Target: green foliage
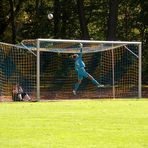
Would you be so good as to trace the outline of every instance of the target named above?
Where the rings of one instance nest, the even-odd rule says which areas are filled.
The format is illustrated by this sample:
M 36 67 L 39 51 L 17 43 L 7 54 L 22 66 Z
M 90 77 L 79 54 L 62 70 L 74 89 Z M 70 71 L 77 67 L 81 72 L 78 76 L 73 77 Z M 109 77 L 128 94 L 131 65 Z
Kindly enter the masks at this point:
M 56 34 L 56 38 L 71 38 L 75 39 L 80 37 L 81 30 L 80 29 L 79 19 L 76 0 L 69 1 L 66 0 L 56 1 L 56 6 L 54 5 L 54 1 L 50 0 L 51 1 L 44 0 L 32 1 L 34 0 L 28 1 L 29 0 L 21 2 L 24 3 L 15 18 L 17 34 L 17 39 L 19 40 L 27 38 L 40 38 L 38 37 L 47 38 L 54 37 Z M 143 1 L 125 0 L 124 1 L 120 1 L 119 5 L 117 33 L 118 40 L 137 40 L 141 41 L 143 37 L 141 34 L 144 29 L 144 34 L 147 27 L 147 16 L 148 14 L 146 10 L 148 3 Z M 109 11 L 109 6 L 108 1 L 104 0 L 99 1 L 93 0 L 94 1 L 84 0 L 85 16 L 89 31 L 90 37 L 96 40 L 106 40 L 107 23 Z M 7 9 L 1 9 L 0 17 L 2 21 L 0 24 L 7 22 L 6 17 L 9 13 L 9 5 L 7 1 L 3 1 L 0 8 L 4 8 L 5 4 L 7 7 Z M 47 20 L 47 13 L 54 13 L 54 20 Z M 10 29 L 6 29 L 4 37 L 7 42 L 7 32 L 10 32 Z M 58 22 L 57 28 L 55 28 L 55 22 Z M 14 7 L 18 6 L 14 3 Z M 10 28 L 8 24 L 7 28 Z M 56 10 L 53 8 L 57 7 Z

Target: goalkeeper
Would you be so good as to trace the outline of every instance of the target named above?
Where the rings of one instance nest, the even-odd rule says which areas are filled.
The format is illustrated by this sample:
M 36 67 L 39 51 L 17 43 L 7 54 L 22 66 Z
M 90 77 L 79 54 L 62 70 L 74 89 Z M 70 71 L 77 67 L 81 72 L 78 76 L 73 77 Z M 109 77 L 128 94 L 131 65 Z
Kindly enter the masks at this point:
M 73 90 L 73 94 L 76 95 L 76 93 L 83 79 L 84 78 L 82 77 L 87 78 L 92 81 L 93 85 L 94 83 L 99 89 L 99 87 L 103 87 L 104 85 L 99 84 L 97 81 L 97 80 L 94 79 L 90 74 L 86 72 L 85 68 L 85 64 L 82 59 L 82 44 L 80 44 L 80 52 L 79 54 L 75 54 L 70 57 L 75 60 L 75 69 L 77 73 L 78 77 L 78 81 L 75 85 Z

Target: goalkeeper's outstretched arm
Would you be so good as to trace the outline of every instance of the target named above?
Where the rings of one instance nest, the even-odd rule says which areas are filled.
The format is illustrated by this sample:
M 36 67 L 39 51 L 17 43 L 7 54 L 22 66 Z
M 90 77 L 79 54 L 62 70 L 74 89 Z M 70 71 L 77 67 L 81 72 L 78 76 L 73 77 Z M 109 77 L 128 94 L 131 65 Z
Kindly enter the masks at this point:
M 83 45 L 84 44 L 80 43 L 80 50 L 79 57 L 83 58 L 82 57 L 83 53 L 82 55 L 83 49 Z

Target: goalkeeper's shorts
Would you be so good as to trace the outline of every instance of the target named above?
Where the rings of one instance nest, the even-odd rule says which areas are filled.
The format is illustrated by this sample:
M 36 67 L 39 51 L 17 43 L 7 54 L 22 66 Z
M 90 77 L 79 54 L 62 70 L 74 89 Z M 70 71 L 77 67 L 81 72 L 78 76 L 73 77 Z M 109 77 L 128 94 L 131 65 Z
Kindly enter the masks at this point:
M 87 73 L 84 67 L 81 68 L 77 70 L 78 76 L 78 80 L 82 80 L 84 78 L 82 77 L 87 78 L 89 74 Z

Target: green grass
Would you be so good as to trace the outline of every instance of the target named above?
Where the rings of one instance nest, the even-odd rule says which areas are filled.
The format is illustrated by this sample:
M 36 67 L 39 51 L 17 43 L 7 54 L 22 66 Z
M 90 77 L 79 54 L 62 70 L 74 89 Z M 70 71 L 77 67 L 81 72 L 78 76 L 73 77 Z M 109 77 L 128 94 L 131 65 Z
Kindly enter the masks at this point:
M 144 148 L 148 148 L 148 100 L 84 100 L 48 102 L 24 103 L 26 102 L 10 103 L 0 103 L 0 147 L 3 148 Z

